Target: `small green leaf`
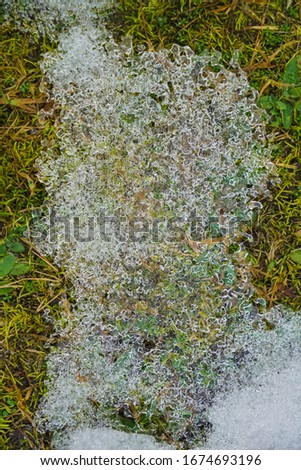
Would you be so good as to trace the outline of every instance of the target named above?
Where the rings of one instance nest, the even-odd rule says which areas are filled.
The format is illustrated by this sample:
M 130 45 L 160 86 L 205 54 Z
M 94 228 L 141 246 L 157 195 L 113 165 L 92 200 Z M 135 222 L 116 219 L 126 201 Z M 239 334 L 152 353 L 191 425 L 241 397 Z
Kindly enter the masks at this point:
M 301 264 L 301 249 L 298 249 L 294 250 L 290 253 L 289 258 L 292 261 L 298 264 Z
M 6 280 L 2 280 L 1 282 L 0 280 L 0 296 L 2 295 L 6 295 L 12 292 L 13 290 L 13 288 L 11 287 L 1 287 L 7 285 L 7 281 Z
M 283 79 L 284 83 L 296 85 L 298 84 L 300 80 L 299 73 L 299 67 L 301 56 L 297 55 L 287 63 L 285 69 Z
M 274 118 L 270 124 L 273 126 L 276 126 L 277 127 L 281 125 L 282 121 L 280 115 L 278 118 L 278 116 Z
M 10 294 L 13 290 L 12 288 L 8 287 L 1 287 L 0 285 L 0 296 L 2 296 Z
M 8 398 L 7 401 L 8 405 L 12 407 L 13 407 L 17 404 L 16 403 L 13 399 Z
M 4 244 L 0 244 L 0 256 L 2 256 L 6 254 L 6 248 Z
M 293 107 L 290 103 L 281 101 L 280 100 L 276 103 L 279 110 L 280 108 L 281 118 L 282 124 L 285 129 L 289 129 L 291 127 L 293 118 Z
M 24 246 L 21 242 L 17 241 L 11 241 L 6 243 L 9 250 L 15 253 L 23 253 L 25 251 L 25 247 Z
M 287 103 L 283 101 L 279 100 L 278 100 L 276 104 L 278 109 L 281 111 L 282 111 L 286 109 L 286 105 Z
M 282 97 L 283 96 L 287 98 L 301 98 L 301 86 L 297 86 L 299 87 L 290 87 L 282 93 Z
M 30 271 L 31 267 L 28 263 L 16 263 L 13 268 L 10 272 L 10 275 L 17 276 L 25 274 Z
M 267 267 L 267 273 L 269 273 L 274 269 L 275 265 L 275 261 L 270 261 Z
M 167 18 L 165 17 L 158 17 L 157 20 L 158 23 L 161 29 L 163 27 L 167 24 Z
M 301 100 L 297 102 L 296 102 L 294 107 L 295 111 L 300 112 L 301 112 Z
M 275 105 L 276 101 L 275 96 L 271 95 L 263 95 L 265 96 L 261 96 L 258 101 L 258 105 L 264 109 L 268 110 L 272 109 Z
M 16 261 L 16 257 L 14 255 L 10 254 L 9 254 L 1 258 L 0 259 L 0 277 L 5 277 L 12 269 Z

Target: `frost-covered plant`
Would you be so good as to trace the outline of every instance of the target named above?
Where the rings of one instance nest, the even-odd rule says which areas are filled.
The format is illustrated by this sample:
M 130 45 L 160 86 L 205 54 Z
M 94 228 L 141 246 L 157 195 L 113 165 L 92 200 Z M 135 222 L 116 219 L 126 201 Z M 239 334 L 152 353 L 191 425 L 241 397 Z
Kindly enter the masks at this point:
M 250 220 L 250 200 L 263 191 L 269 165 L 264 144 L 264 131 L 259 110 L 255 104 L 255 92 L 249 86 L 244 74 L 227 71 L 219 65 L 221 70 L 215 74 L 210 66 L 218 65 L 219 56 L 195 56 L 189 48 L 174 47 L 171 51 L 146 52 L 135 58 L 129 43 L 118 47 L 106 32 L 74 30 L 61 40 L 61 52 L 45 59 L 43 68 L 53 85 L 52 96 L 64 106 L 58 133 L 60 140 L 58 152 L 50 150 L 44 159 L 41 173 L 52 199 L 58 221 L 62 224 L 64 218 L 78 216 L 78 232 L 85 238 L 91 221 L 94 217 L 94 233 L 90 232 L 91 241 L 102 238 L 103 244 L 98 255 L 101 259 L 123 255 L 130 243 L 138 256 L 140 251 L 155 250 L 163 241 L 174 241 L 176 233 L 187 233 L 192 221 L 197 221 L 193 239 L 201 240 L 211 236 L 212 221 L 216 222 L 219 235 L 230 226 L 234 232 L 238 222 Z M 98 215 L 116 216 L 121 224 L 121 237 L 111 229 L 108 242 L 96 225 Z M 71 243 L 83 245 L 79 235 L 70 239 Z M 137 228 L 143 228 L 146 233 L 142 237 Z M 156 227 L 157 231 L 156 243 L 152 243 Z M 64 200 L 64 204 L 56 205 L 56 201 Z
M 42 67 L 51 85 L 50 95 L 62 109 L 57 126 L 57 143 L 45 151 L 39 162 L 40 179 L 45 183 L 49 196 L 44 224 L 49 237 L 39 240 L 39 246 L 65 268 L 73 283 L 76 302 L 71 315 L 66 317 L 64 329 L 57 328 L 63 343 L 48 357 L 49 389 L 38 415 L 41 428 L 57 431 L 76 428 L 78 424 L 90 426 L 114 424 L 118 428 L 131 425 L 136 430 L 167 436 L 179 445 L 191 445 L 201 439 L 204 428 L 204 414 L 219 376 L 226 370 L 236 369 L 243 364 L 234 341 L 235 335 L 247 328 L 257 314 L 250 300 L 252 292 L 248 279 L 248 269 L 242 244 L 231 245 L 250 222 L 255 197 L 266 191 L 266 181 L 270 168 L 261 115 L 255 103 L 256 95 L 241 70 L 226 70 L 221 64 L 219 54 L 197 56 L 190 49 L 175 46 L 170 50 L 143 52 L 136 57 L 128 40 L 118 46 L 106 30 L 76 27 L 61 37 L 58 51 L 45 57 Z
M 301 375 L 300 371 L 301 325 L 300 317 L 279 307 L 269 312 L 268 319 L 273 328 L 267 332 L 249 327 L 245 328 L 243 333 L 233 337 L 232 348 L 242 355 L 247 353 L 253 361 L 245 361 L 244 366 L 238 370 L 228 368 L 219 374 L 219 384 L 213 401 L 208 408 L 208 416 L 211 426 L 206 449 L 300 449 L 301 437 L 300 413 Z M 103 427 L 85 428 L 78 427 L 75 431 L 56 435 L 53 444 L 59 448 L 84 449 L 141 449 L 164 448 L 164 443 L 156 444 L 147 436 L 117 432 Z
M 5 19 L 12 22 L 19 28 L 29 31 L 38 37 L 45 36 L 53 40 L 56 40 L 59 32 L 68 30 L 72 26 L 76 25 L 80 23 L 88 26 L 92 24 L 96 25 L 101 20 L 103 20 L 103 16 L 107 10 L 113 6 L 113 0 L 18 0 L 3 0 L 2 4 Z

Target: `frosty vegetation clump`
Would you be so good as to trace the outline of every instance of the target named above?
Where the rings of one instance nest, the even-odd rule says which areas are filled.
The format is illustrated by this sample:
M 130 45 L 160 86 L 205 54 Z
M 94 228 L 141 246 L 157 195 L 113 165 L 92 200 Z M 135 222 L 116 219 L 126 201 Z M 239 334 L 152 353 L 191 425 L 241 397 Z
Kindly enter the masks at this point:
M 45 58 L 43 68 L 53 87 L 51 97 L 63 106 L 58 132 L 59 141 L 57 149 L 51 149 L 42 161 L 40 174 L 47 187 L 57 220 L 65 230 L 51 230 L 52 252 L 60 262 L 64 256 L 63 245 L 67 238 L 67 251 L 71 244 L 75 251 L 84 249 L 86 257 L 91 252 L 94 261 L 145 255 L 149 252 L 162 252 L 162 246 L 172 246 L 187 234 L 200 241 L 210 237 L 217 238 L 230 230 L 232 236 L 240 232 L 241 222 L 250 222 L 252 199 L 265 190 L 268 162 L 261 115 L 255 103 L 256 94 L 249 86 L 244 74 L 227 71 L 219 64 L 219 55 L 195 56 L 190 49 L 174 46 L 172 51 L 146 52 L 135 58 L 130 44 L 116 45 L 107 31 L 84 31 L 76 28 L 61 39 L 59 53 Z M 117 218 L 121 226 L 119 235 L 115 223 L 106 222 L 107 236 L 101 231 L 100 215 Z M 70 220 L 70 238 L 66 225 L 68 216 Z M 211 71 L 218 66 L 219 72 Z M 96 242 L 97 250 L 92 250 Z
M 208 402 L 207 417 L 211 426 L 205 449 L 300 449 L 301 438 L 300 413 L 301 385 L 300 361 L 301 347 L 301 322 L 299 317 L 279 307 L 271 310 L 267 315 L 267 319 L 274 328 L 268 331 L 261 331 L 250 327 L 245 329 L 244 333 L 236 336 L 232 345 L 242 355 L 248 355 L 251 360 L 245 361 L 243 367 L 230 370 L 222 367 L 212 404 Z M 117 432 L 106 428 L 80 428 L 53 441 L 59 448 L 82 449 L 165 449 L 167 444 L 153 442 L 149 436 Z
M 4 0 L 2 2 L 5 19 L 13 22 L 18 28 L 29 31 L 39 37 L 47 36 L 53 40 L 56 40 L 59 33 L 79 23 L 84 24 L 88 26 L 92 24 L 96 25 L 102 19 L 107 9 L 113 6 L 113 0 L 18 0 Z
M 244 366 L 245 358 L 252 360 L 252 354 L 245 354 L 234 338 L 253 327 L 263 328 L 256 308 L 251 301 L 252 292 L 243 244 L 236 241 L 250 221 L 255 198 L 266 191 L 266 182 L 270 170 L 269 151 L 266 147 L 261 113 L 256 104 L 256 94 L 240 70 L 227 70 L 221 65 L 219 54 L 197 56 L 188 48 L 174 47 L 170 50 L 134 54 L 129 40 L 117 45 L 107 30 L 75 27 L 61 37 L 58 51 L 45 57 L 42 67 L 51 86 L 50 96 L 62 108 L 57 126 L 57 142 L 39 159 L 39 172 L 49 194 L 43 229 L 48 234 L 46 238 L 36 231 L 35 237 L 44 253 L 50 253 L 56 262 L 64 267 L 73 283 L 76 302 L 70 315 L 63 316 L 57 328 L 58 346 L 48 357 L 49 376 L 48 391 L 37 416 L 41 429 L 57 431 L 58 443 L 61 434 L 80 426 L 112 425 L 116 428 L 152 433 L 179 446 L 192 446 L 203 439 L 206 428 L 206 410 L 221 375 Z

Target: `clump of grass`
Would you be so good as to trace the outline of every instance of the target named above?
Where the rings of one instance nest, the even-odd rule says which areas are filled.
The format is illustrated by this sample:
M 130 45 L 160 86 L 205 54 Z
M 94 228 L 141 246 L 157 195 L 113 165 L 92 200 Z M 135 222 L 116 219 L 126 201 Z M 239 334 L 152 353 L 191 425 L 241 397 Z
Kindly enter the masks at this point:
M 39 90 L 41 75 L 38 62 L 41 53 L 52 46 L 36 43 L 30 35 L 24 35 L 8 26 L 1 26 L 1 76 L 0 87 L 2 91 L 0 98 L 1 140 L 2 163 L 1 170 L 1 213 L 0 268 L 1 272 L 0 287 L 1 318 L 0 324 L 3 360 L 0 395 L 1 408 L 0 415 L 0 449 L 28 449 L 49 447 L 49 436 L 40 437 L 33 424 L 33 415 L 40 397 L 45 391 L 45 344 L 49 341 L 52 331 L 52 325 L 46 319 L 42 312 L 47 307 L 55 317 L 58 308 L 56 303 L 65 296 L 64 279 L 58 268 L 52 265 L 50 261 L 36 252 L 29 241 L 22 235 L 30 222 L 32 210 L 39 208 L 45 196 L 44 187 L 38 182 L 34 169 L 34 162 L 42 148 L 41 139 L 51 139 L 54 125 L 50 120 L 43 125 L 38 118 L 38 110 L 45 105 L 45 97 Z
M 300 140 L 293 141 L 289 136 L 279 144 L 278 155 L 275 151 L 275 162 L 279 169 L 280 182 L 271 190 L 271 199 L 264 202 L 264 207 L 254 224 L 252 231 L 254 242 L 249 245 L 249 255 L 253 265 L 254 282 L 258 293 L 267 300 L 270 307 L 277 302 L 285 303 L 296 309 L 300 309 L 301 303 L 300 259 L 293 253 L 298 253 L 301 245 L 300 230 Z

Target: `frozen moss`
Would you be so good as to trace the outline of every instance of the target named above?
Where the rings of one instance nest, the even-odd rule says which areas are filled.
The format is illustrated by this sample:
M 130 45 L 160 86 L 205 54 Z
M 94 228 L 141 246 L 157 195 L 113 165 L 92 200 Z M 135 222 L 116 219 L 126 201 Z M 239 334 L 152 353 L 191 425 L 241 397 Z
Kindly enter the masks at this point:
M 39 38 L 46 36 L 52 40 L 56 40 L 59 33 L 66 30 L 79 23 L 84 24 L 88 27 L 92 24 L 96 24 L 103 19 L 106 10 L 113 6 L 114 2 L 110 0 L 13 0 L 3 0 L 2 4 L 5 19 L 13 23 L 20 29 L 29 31 Z
M 234 335 L 254 321 L 254 308 L 251 303 L 252 290 L 248 278 L 248 268 L 242 244 L 229 248 L 250 222 L 255 198 L 266 190 L 266 181 L 271 168 L 261 115 L 255 103 L 256 96 L 242 71 L 225 69 L 219 62 L 219 54 L 197 56 L 188 48 L 175 47 L 157 52 L 143 52 L 135 57 L 129 40 L 118 46 L 107 31 L 76 27 L 61 37 L 58 51 L 45 57 L 42 67 L 51 86 L 49 94 L 62 108 L 57 127 L 58 143 L 46 151 L 39 161 L 40 178 L 45 183 L 49 195 L 48 210 L 44 223 L 49 237 L 39 241 L 40 247 L 66 269 L 73 282 L 77 303 L 67 321 L 69 333 L 62 346 L 49 357 L 49 390 L 40 411 L 39 420 L 44 429 L 57 430 L 82 424 L 95 427 L 99 422 L 165 436 L 181 445 L 191 445 L 204 437 L 205 410 L 222 369 L 239 367 L 232 344 Z

